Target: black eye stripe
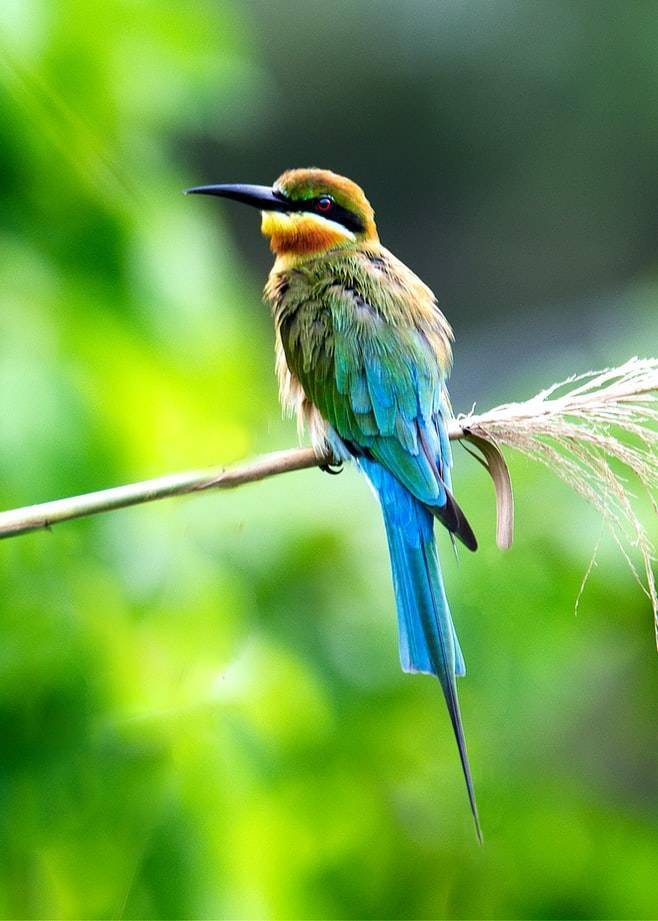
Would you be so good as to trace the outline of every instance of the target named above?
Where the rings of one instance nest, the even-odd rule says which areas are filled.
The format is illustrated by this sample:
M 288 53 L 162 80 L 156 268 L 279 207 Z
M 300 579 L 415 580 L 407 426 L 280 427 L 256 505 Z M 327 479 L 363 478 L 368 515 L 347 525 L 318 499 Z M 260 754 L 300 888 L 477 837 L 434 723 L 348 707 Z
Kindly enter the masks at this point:
M 326 211 L 322 212 L 316 209 L 317 199 L 305 203 L 306 207 L 300 210 L 318 213 L 327 217 L 327 218 L 340 224 L 350 231 L 357 233 L 363 232 L 364 228 L 363 224 L 357 215 L 340 205 L 334 201 L 332 207 Z
M 301 212 L 308 212 L 318 214 L 338 223 L 352 232 L 356 233 L 360 233 L 365 230 L 365 226 L 357 215 L 332 200 L 332 207 L 323 211 L 317 208 L 318 201 L 332 197 L 328 195 L 321 195 L 311 199 L 301 200 L 295 201 L 287 198 L 287 202 L 290 211 Z

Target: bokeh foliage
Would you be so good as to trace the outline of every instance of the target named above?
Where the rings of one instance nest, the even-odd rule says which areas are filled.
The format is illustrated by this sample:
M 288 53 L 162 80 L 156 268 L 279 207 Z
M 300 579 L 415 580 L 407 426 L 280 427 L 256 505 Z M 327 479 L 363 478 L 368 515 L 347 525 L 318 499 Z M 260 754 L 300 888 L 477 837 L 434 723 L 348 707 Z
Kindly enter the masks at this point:
M 511 460 L 518 501 L 517 542 L 506 556 L 493 547 L 492 496 L 480 468 L 456 449 L 457 491 L 481 538 L 482 550 L 457 562 L 441 538 L 446 576 L 470 671 L 460 687 L 487 846 L 476 847 L 454 746 L 435 681 L 399 672 L 383 533 L 374 501 L 354 471 L 332 480 L 313 470 L 224 494 L 139 508 L 2 543 L 0 550 L 0 914 L 4 917 L 101 918 L 236 917 L 655 918 L 657 823 L 656 668 L 649 607 L 615 550 L 604 541 L 576 619 L 573 604 L 600 530 L 595 515 L 545 472 L 520 459 Z M 258 295 L 268 260 L 258 242 L 254 215 L 236 217 L 238 245 L 223 220 L 228 208 L 180 196 L 184 186 L 214 180 L 266 181 L 286 166 L 318 161 L 366 179 L 388 241 L 438 289 L 446 272 L 445 308 L 457 326 L 456 408 L 529 394 L 558 376 L 658 348 L 650 203 L 656 200 L 654 140 L 643 119 L 657 117 L 656 96 L 642 90 L 658 68 L 655 8 L 562 3 L 308 4 L 260 4 L 6 0 L 0 12 L 0 284 L 0 498 L 3 508 L 291 445 L 295 429 L 279 417 L 272 365 L 272 331 Z M 554 277 L 557 240 L 570 253 L 561 282 Z

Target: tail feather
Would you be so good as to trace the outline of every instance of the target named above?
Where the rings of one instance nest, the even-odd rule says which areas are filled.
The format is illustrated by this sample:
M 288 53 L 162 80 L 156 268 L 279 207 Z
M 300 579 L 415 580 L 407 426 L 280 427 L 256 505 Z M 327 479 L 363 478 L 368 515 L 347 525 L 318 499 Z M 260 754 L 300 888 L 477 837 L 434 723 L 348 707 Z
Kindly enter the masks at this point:
M 468 795 L 471 810 L 479 843 L 483 843 L 483 838 L 466 744 L 458 698 L 455 677 L 459 673 L 454 668 L 452 674 L 447 673 L 442 669 L 443 675 L 438 676 L 441 683 L 452 726 L 457 744 Z M 456 632 L 449 612 L 435 547 L 433 542 L 430 547 L 430 553 L 424 547 L 424 554 L 430 581 L 434 581 L 433 575 L 440 588 L 440 598 L 434 597 L 435 605 L 435 610 L 442 605 L 448 617 L 452 633 L 452 638 L 456 643 L 456 648 L 459 652 L 463 673 L 466 673 L 463 659 L 456 636 Z M 444 659 L 443 648 L 443 642 L 441 642 L 442 653 L 440 658 Z
M 455 535 L 469 550 L 474 551 L 478 548 L 477 539 L 464 513 L 449 489 L 445 487 L 446 501 L 442 507 L 430 506 L 432 513 L 441 521 L 451 534 Z
M 433 535 L 433 520 L 431 512 L 405 489 L 392 475 L 378 465 L 362 464 L 380 499 L 384 516 L 392 569 L 398 616 L 401 664 L 405 671 L 427 673 L 437 676 L 441 685 L 457 744 L 478 840 L 483 841 L 457 695 L 456 677 L 465 674 L 465 665 L 447 602 Z
M 460 760 L 465 780 L 470 807 L 474 822 L 476 835 L 479 843 L 483 844 L 483 837 L 475 793 L 468 756 L 455 683 L 453 681 L 448 691 L 444 687 L 444 694 L 458 748 Z

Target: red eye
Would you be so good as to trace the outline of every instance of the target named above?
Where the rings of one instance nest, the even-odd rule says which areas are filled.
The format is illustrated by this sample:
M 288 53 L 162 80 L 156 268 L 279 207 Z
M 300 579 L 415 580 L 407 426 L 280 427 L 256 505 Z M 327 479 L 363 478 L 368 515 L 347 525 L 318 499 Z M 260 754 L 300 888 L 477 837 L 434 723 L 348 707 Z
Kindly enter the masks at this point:
M 316 204 L 316 210 L 320 212 L 326 212 L 330 211 L 333 205 L 333 201 L 331 197 L 327 196 L 322 196 L 324 197 L 319 198 Z

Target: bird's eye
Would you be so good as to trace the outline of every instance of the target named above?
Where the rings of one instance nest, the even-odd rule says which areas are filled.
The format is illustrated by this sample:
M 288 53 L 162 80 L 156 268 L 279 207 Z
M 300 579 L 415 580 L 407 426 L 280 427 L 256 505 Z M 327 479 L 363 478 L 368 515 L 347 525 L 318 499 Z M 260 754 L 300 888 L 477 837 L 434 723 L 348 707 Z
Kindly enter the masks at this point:
M 316 207 L 317 211 L 326 213 L 326 212 L 330 211 L 334 204 L 333 199 L 329 196 L 322 196 L 317 200 Z

